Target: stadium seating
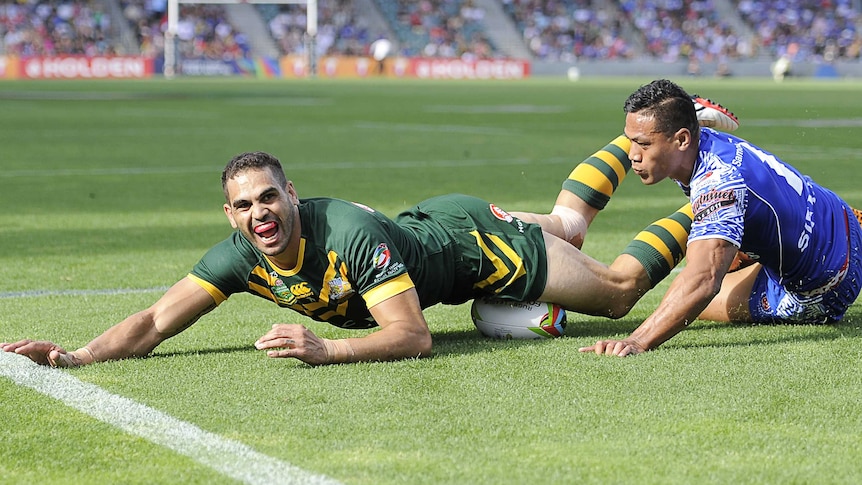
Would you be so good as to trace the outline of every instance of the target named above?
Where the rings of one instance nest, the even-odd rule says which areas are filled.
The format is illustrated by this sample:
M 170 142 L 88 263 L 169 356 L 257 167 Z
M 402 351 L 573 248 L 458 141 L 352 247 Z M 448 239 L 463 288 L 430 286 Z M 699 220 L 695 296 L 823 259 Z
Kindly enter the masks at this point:
M 101 2 L 78 0 L 60 3 L 52 2 L 25 3 L 21 2 L 3 2 L 0 6 L 0 41 L 3 53 L 20 56 L 52 55 L 97 55 L 112 54 L 117 51 L 116 44 L 112 42 L 109 17 L 104 10 Z
M 650 58 L 665 61 L 692 60 L 692 74 L 697 62 L 739 59 L 774 59 L 785 54 L 791 45 L 795 60 L 820 61 L 859 59 L 862 46 L 858 0 L 499 0 L 498 7 L 508 15 L 533 59 L 570 62 L 580 59 Z M 89 55 L 127 53 L 107 12 L 114 5 L 124 16 L 134 34 L 140 54 L 160 57 L 164 49 L 166 0 L 72 0 L 61 2 L 41 1 L 0 3 L 0 45 L 3 53 L 21 56 L 77 54 Z M 393 34 L 403 56 L 487 58 L 501 56 L 485 29 L 483 9 L 476 0 L 372 0 Z M 236 59 L 252 54 L 246 38 L 227 21 L 224 6 L 212 4 L 181 5 L 178 46 L 182 57 Z M 362 11 L 356 11 L 355 2 L 344 0 L 319 0 L 318 55 L 366 55 L 372 40 Z M 305 54 L 305 5 L 256 5 L 281 54 Z

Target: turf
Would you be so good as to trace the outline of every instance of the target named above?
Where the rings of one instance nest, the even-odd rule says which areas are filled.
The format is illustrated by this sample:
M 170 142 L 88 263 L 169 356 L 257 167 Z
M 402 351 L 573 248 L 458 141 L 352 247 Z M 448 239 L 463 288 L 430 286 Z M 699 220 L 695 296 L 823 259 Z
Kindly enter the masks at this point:
M 434 358 L 313 368 L 296 361 L 268 359 L 250 345 L 275 322 L 302 322 L 325 338 L 360 334 L 309 321 L 251 296 L 236 296 L 187 331 L 161 345 L 150 358 L 100 364 L 64 372 L 312 472 L 350 484 L 695 483 L 858 483 L 861 477 L 862 307 L 855 303 L 842 323 L 830 326 L 750 326 L 698 322 L 657 351 L 629 359 L 603 358 L 576 352 L 597 339 L 628 334 L 658 303 L 667 281 L 645 297 L 630 315 L 616 322 L 571 314 L 567 337 L 551 341 L 492 341 L 480 337 L 469 320 L 469 305 L 432 308 L 426 312 L 435 340 Z M 622 104 L 627 94 L 650 79 L 629 78 L 580 81 L 452 82 L 193 80 L 134 82 L 0 82 L 2 166 L 0 184 L 0 341 L 38 337 L 75 349 L 120 319 L 151 304 L 165 287 L 184 276 L 205 250 L 229 233 L 219 181 L 221 167 L 236 153 L 261 149 L 278 155 L 302 197 L 333 196 L 363 202 L 391 215 L 426 197 L 454 191 L 482 196 L 509 210 L 547 211 L 570 168 L 618 134 L 623 126 Z M 0 377 L 0 483 L 71 480 L 92 483 L 227 483 L 231 480 L 177 453 L 129 435 Z M 830 82 L 677 79 L 689 90 L 728 105 L 743 121 L 738 134 L 777 153 L 857 206 L 862 206 L 858 102 L 862 84 Z M 584 250 L 601 261 L 610 262 L 638 230 L 686 202 L 670 182 L 648 188 L 628 179 L 592 227 Z

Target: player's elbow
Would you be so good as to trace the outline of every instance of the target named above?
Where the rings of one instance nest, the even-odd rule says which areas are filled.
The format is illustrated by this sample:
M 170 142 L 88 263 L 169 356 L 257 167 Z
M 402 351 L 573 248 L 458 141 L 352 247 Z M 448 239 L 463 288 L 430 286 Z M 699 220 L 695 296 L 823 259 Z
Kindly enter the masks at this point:
M 408 357 L 427 357 L 431 355 L 433 350 L 433 344 L 432 337 L 429 331 L 419 332 L 412 338 L 413 342 L 411 346 L 412 354 Z
M 626 316 L 641 298 L 645 292 L 636 286 L 631 286 L 623 289 L 607 301 L 607 310 L 606 317 L 613 319 L 619 319 Z

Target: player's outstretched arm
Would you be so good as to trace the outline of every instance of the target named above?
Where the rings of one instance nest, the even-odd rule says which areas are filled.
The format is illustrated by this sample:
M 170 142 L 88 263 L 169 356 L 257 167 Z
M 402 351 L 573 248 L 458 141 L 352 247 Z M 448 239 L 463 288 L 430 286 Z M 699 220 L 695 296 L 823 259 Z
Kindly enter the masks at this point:
M 719 239 L 696 240 L 688 246 L 688 263 L 674 280 L 657 309 L 627 338 L 620 340 L 602 340 L 591 346 L 580 348 L 580 352 L 587 352 L 624 357 L 648 351 L 656 348 L 674 336 L 695 320 L 719 292 L 725 275 L 737 252 L 737 248 L 727 241 Z
M 107 330 L 84 347 L 72 352 L 67 351 L 62 347 L 50 341 L 23 340 L 13 343 L 0 344 L 3 351 L 12 352 L 25 355 L 38 364 L 60 367 L 73 367 L 102 361 L 144 356 L 148 354 L 164 340 L 186 329 L 203 315 L 215 307 L 212 297 L 198 285 L 189 279 L 185 278 L 168 290 L 157 302 L 147 309 L 132 315 Z
M 374 305 L 369 310 L 381 329 L 364 337 L 332 340 L 319 337 L 302 325 L 294 324 L 277 324 L 254 344 L 258 349 L 266 350 L 269 357 L 292 357 L 312 365 L 370 361 L 389 361 L 415 357 L 430 356 L 432 345 L 430 332 L 424 318 L 416 291 L 411 288 Z

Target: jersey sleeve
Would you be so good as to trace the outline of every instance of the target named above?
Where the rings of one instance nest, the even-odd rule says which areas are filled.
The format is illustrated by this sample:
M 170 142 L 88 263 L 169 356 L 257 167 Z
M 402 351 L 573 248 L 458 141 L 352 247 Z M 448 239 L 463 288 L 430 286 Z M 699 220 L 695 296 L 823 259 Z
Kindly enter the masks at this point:
M 349 228 L 345 233 L 342 240 L 343 248 L 341 254 L 351 280 L 356 284 L 356 289 L 366 302 L 366 307 L 371 307 L 388 298 L 415 286 L 408 273 L 406 264 L 398 248 L 405 235 L 392 221 L 372 211 L 362 208 L 358 213 L 358 219 L 342 226 Z
M 748 193 L 744 178 L 738 169 L 734 166 L 716 163 L 705 160 L 705 166 L 696 172 L 691 185 L 691 198 L 693 218 L 689 242 L 704 239 L 724 239 L 737 247 L 741 247 L 744 230 L 744 217 Z
M 248 277 L 258 258 L 256 254 L 247 248 L 247 244 L 240 234 L 235 232 L 232 236 L 218 244 L 205 253 L 189 274 L 189 278 L 197 283 L 214 298 L 216 304 L 220 304 L 232 294 L 246 291 L 248 286 Z

